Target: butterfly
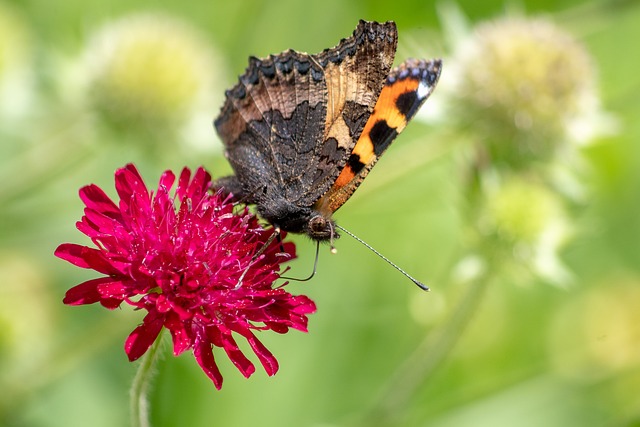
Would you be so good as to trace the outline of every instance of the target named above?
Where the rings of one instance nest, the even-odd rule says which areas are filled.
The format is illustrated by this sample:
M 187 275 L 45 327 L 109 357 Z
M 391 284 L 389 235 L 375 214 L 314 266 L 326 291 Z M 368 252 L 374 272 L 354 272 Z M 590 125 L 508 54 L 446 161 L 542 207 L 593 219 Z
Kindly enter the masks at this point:
M 397 30 L 394 22 L 377 23 L 361 20 L 351 36 L 340 41 L 338 45 L 313 55 L 292 50 L 260 59 L 251 56 L 248 67 L 235 86 L 226 92 L 226 100 L 214 125 L 225 147 L 225 155 L 236 174 L 214 181 L 214 187 L 222 188 L 239 199 L 256 206 L 259 214 L 277 230 L 305 234 L 315 241 L 331 241 L 338 236 L 333 215 L 351 196 L 384 152 L 433 91 L 439 78 L 442 64 L 440 60 L 421 60 L 409 59 L 392 69 L 397 43 Z

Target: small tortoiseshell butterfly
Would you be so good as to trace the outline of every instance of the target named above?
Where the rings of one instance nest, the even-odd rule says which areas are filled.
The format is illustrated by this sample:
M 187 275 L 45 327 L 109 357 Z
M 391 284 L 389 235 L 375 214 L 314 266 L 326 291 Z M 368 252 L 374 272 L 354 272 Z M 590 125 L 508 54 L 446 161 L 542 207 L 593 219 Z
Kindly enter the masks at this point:
M 291 50 L 262 59 L 251 57 L 248 68 L 235 87 L 226 92 L 226 101 L 214 125 L 226 148 L 226 155 L 236 175 L 219 179 L 214 185 L 257 207 L 259 214 L 276 228 L 293 233 L 303 233 L 317 241 L 328 241 L 338 236 L 332 214 L 348 200 L 383 153 L 433 91 L 441 71 L 441 60 L 407 60 L 391 70 L 397 46 L 397 30 L 394 22 L 378 23 L 361 20 L 351 37 L 341 40 L 337 46 L 314 55 Z

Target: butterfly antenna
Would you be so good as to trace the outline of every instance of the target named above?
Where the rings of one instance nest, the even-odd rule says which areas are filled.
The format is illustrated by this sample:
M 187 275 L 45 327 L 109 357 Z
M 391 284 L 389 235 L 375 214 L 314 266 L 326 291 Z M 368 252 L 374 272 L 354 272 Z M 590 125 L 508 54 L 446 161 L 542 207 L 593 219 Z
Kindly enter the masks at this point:
M 349 231 L 342 227 L 336 224 L 337 229 L 338 228 L 363 245 L 374 253 L 410 280 L 421 289 L 425 291 L 429 291 L 429 287 L 424 284 L 411 276 L 405 271 L 383 255 L 370 245 Z
M 313 269 L 312 273 L 306 278 L 301 279 L 299 278 L 288 277 L 284 276 L 280 276 L 280 279 L 290 280 L 297 281 L 301 282 L 308 281 L 314 277 L 316 273 L 317 266 L 319 257 L 319 247 L 320 243 L 318 240 L 317 244 L 315 258 Z

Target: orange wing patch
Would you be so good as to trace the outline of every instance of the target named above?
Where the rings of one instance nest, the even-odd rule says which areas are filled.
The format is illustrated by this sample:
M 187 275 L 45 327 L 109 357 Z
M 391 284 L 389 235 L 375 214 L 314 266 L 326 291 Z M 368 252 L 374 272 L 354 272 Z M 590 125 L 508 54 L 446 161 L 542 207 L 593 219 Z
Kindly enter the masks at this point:
M 403 131 L 407 124 L 434 89 L 441 71 L 441 61 L 437 60 L 432 61 L 416 60 L 409 59 L 391 71 L 377 101 L 373 112 L 366 123 L 362 133 L 354 147 L 345 166 L 329 191 L 317 201 L 314 207 L 319 211 L 329 213 L 338 209 L 353 193 L 383 153 L 393 141 L 397 135 Z
M 398 135 L 405 128 L 409 118 L 396 107 L 397 101 L 401 95 L 409 94 L 417 91 L 420 83 L 418 80 L 410 79 L 406 79 L 384 87 L 377 102 L 374 110 L 354 148 L 351 155 L 357 156 L 360 163 L 366 165 L 374 161 L 379 156 L 376 156 L 372 139 L 372 131 L 375 125 L 379 122 L 385 122 L 388 127 L 395 130 Z M 350 164 L 346 164 L 348 165 L 343 169 L 334 186 L 339 188 L 346 185 L 355 177 L 356 172 Z

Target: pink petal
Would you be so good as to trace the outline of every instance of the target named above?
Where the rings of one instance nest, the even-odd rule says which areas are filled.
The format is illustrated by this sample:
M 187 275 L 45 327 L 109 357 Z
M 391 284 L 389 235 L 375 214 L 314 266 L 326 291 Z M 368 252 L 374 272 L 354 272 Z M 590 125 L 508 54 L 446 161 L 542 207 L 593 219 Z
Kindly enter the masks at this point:
M 65 243 L 58 246 L 54 253 L 54 255 L 79 267 L 87 269 L 93 269 L 101 273 L 108 275 L 112 275 L 120 273 L 109 261 L 105 259 L 101 251 L 88 247 L 70 243 Z
M 223 380 L 222 376 L 215 362 L 215 361 L 210 343 L 205 341 L 198 341 L 194 348 L 194 357 L 207 376 L 213 381 L 215 387 L 219 390 L 221 389 Z
M 271 330 L 277 333 L 282 334 L 286 333 L 290 330 L 288 326 L 278 322 L 274 322 L 264 321 L 265 325 Z
M 279 368 L 278 362 L 271 352 L 261 343 L 249 329 L 242 328 L 233 329 L 246 338 L 254 352 L 256 354 L 268 375 L 271 376 L 275 375 Z
M 130 361 L 136 360 L 144 354 L 158 337 L 158 335 L 163 327 L 164 317 L 154 312 L 149 312 L 144 319 L 142 324 L 135 329 L 129 336 L 126 341 L 124 347 Z
M 55 256 L 71 263 L 79 267 L 84 268 L 91 268 L 86 262 L 82 254 L 84 250 L 89 249 L 84 246 L 79 245 L 70 243 L 64 243 L 59 245 L 54 252 Z
M 82 283 L 72 288 L 67 291 L 63 300 L 63 303 L 69 305 L 78 305 L 91 304 L 102 301 L 103 297 L 98 290 L 98 286 L 115 281 L 110 277 L 102 277 L 104 278 L 93 279 Z M 119 304 L 123 300 L 119 300 Z
M 102 298 L 107 299 L 117 299 L 121 301 L 128 297 L 132 296 L 131 285 L 131 280 L 127 280 L 126 283 L 121 280 L 114 280 L 112 279 L 108 281 L 97 286 L 97 289 Z M 143 293 L 136 289 L 135 290 L 137 294 Z
M 214 343 L 223 347 L 229 358 L 232 362 L 243 375 L 248 379 L 255 371 L 255 367 L 251 361 L 241 352 L 237 344 L 233 338 L 230 330 L 226 333 L 222 332 L 218 327 L 209 327 L 207 330 L 207 335 L 211 338 Z
M 184 167 L 181 172 L 178 180 L 178 184 L 175 193 L 177 199 L 181 201 L 186 197 L 189 184 L 191 173 L 190 168 Z
M 135 167 L 129 163 L 125 168 L 118 169 L 115 174 L 115 184 L 116 190 L 120 198 L 120 209 L 124 211 L 128 211 L 129 203 L 133 196 L 142 197 L 146 205 L 150 206 L 150 197 L 149 192 L 142 178 Z
M 189 188 L 188 197 L 195 199 L 201 199 L 208 190 L 211 179 L 211 175 L 203 168 L 199 167 L 194 175 L 193 179 Z
M 85 208 L 84 213 L 85 217 L 84 217 L 82 222 L 86 224 L 91 226 L 91 228 L 104 234 L 112 234 L 114 229 L 121 228 L 122 224 L 119 220 L 107 215 L 100 211 L 96 211 L 89 208 Z M 86 231 L 81 230 L 91 237 L 94 237 L 84 232 Z
M 175 181 L 176 178 L 174 174 L 170 170 L 166 170 L 161 176 L 159 182 L 158 188 L 170 189 L 173 185 Z
M 103 298 L 100 302 L 101 305 L 106 308 L 110 310 L 113 310 L 121 306 L 122 300 L 111 298 Z
M 272 376 L 276 374 L 279 368 L 279 365 L 276 358 L 273 355 L 252 333 L 252 338 L 248 339 L 249 343 L 269 376 Z
M 79 196 L 87 208 L 94 210 L 115 218 L 120 217 L 120 212 L 117 206 L 106 194 L 103 190 L 96 185 L 92 184 L 84 187 L 79 190 Z
M 172 335 L 173 347 L 173 352 L 175 356 L 177 356 L 192 346 L 193 342 L 187 331 L 185 324 L 176 313 L 171 312 L 168 313 L 165 321 L 165 325 Z

